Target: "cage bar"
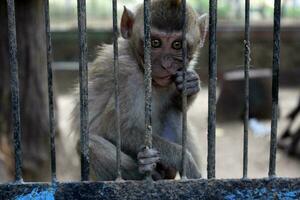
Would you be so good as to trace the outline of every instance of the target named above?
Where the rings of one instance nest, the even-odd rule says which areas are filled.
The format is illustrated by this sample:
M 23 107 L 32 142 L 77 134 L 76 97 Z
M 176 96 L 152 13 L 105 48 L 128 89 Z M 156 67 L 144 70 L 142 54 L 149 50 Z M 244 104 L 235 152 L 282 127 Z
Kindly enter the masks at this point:
M 7 0 L 8 25 L 9 55 L 9 59 L 11 79 L 10 78 L 11 95 L 12 117 L 14 147 L 15 155 L 15 182 L 22 182 L 22 162 L 21 139 L 21 130 L 20 111 L 19 88 L 18 70 L 17 51 L 16 27 L 15 18 L 15 4 L 14 0 Z
M 186 31 L 187 27 L 186 26 L 186 0 L 182 0 L 181 7 L 182 11 L 182 26 L 183 24 L 182 31 L 182 48 L 183 70 L 183 81 L 182 100 L 182 174 L 182 179 L 186 179 L 186 147 L 187 149 L 186 145 L 187 135 L 186 137 L 187 131 L 187 105 L 186 86 L 186 77 L 187 57 L 187 50 Z
M 144 0 L 144 50 L 145 76 L 144 74 L 145 88 L 145 132 L 146 130 L 145 146 L 149 147 L 150 149 L 152 146 L 152 122 L 151 118 L 152 106 L 152 80 L 151 75 L 152 71 L 151 66 L 151 13 L 150 9 L 151 5 L 151 0 Z
M 152 72 L 151 65 L 151 9 L 151 0 L 144 0 L 144 66 L 145 70 L 144 74 L 145 94 L 145 144 L 146 148 L 152 148 L 152 121 L 151 117 L 152 109 L 152 80 L 151 76 Z M 147 174 L 147 179 L 151 179 L 151 178 L 150 174 Z
M 117 0 L 112 0 L 113 6 L 113 32 L 114 62 L 114 77 L 115 105 L 115 117 L 116 117 L 115 121 L 115 125 L 117 136 L 117 153 L 116 151 L 117 157 L 117 180 L 121 180 L 122 179 L 121 170 L 121 144 L 120 125 L 120 118 L 119 99 L 119 70 L 118 51 L 118 33 L 117 14 Z
M 248 137 L 249 117 L 249 76 L 250 60 L 251 62 L 250 55 L 250 17 L 249 13 L 250 7 L 250 2 L 249 0 L 245 0 L 245 25 L 244 46 L 244 76 L 245 80 L 244 87 L 245 85 L 244 92 L 245 90 L 244 97 L 244 132 L 243 153 L 243 178 L 247 178 L 248 172 Z
M 276 153 L 277 137 L 277 133 L 278 111 L 278 104 L 279 82 L 279 76 L 280 54 L 280 30 L 281 8 L 281 0 L 275 0 L 274 3 L 274 22 L 273 43 L 273 55 L 272 76 L 272 113 L 271 130 L 270 151 L 269 167 L 269 171 L 268 175 L 271 177 L 276 176 Z
M 80 135 L 81 157 L 81 180 L 86 182 L 89 178 L 89 147 L 88 149 L 89 138 L 88 133 L 89 135 L 88 124 L 89 122 L 88 117 L 88 79 L 87 56 L 87 47 L 86 24 L 86 0 L 78 0 L 77 3 L 79 37 L 80 55 L 79 67 L 80 87 Z
M 208 106 L 209 104 L 208 111 L 208 146 L 207 169 L 207 175 L 208 179 L 215 178 L 215 142 L 216 120 L 216 97 L 217 75 L 217 44 L 216 37 L 217 15 L 217 0 L 210 0 L 209 3 L 209 81 L 208 85 L 209 89 Z
M 52 182 L 56 182 L 56 165 L 55 134 L 56 129 L 55 126 L 55 117 L 54 108 L 53 87 L 53 79 L 52 58 L 52 45 L 50 27 L 49 5 L 49 0 L 45 0 L 44 4 L 45 24 L 46 39 L 47 55 L 47 66 L 48 86 L 48 94 L 49 114 L 49 122 L 50 142 L 50 147 L 51 167 L 51 176 Z

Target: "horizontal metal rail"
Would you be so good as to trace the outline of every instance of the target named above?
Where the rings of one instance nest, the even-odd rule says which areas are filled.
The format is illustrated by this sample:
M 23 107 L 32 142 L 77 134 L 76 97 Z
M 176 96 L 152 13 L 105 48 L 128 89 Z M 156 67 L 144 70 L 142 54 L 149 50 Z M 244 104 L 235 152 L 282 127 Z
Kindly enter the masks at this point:
M 157 181 L 150 184 L 146 181 L 105 182 L 88 182 L 58 183 L 54 185 L 45 183 L 35 184 L 28 183 L 22 184 L 0 185 L 0 199 L 54 199 L 58 200 L 65 199 L 87 199 L 91 200 L 98 199 L 106 200 L 115 199 L 171 199 L 226 199 L 230 200 L 233 199 L 300 199 L 300 179 L 283 179 L 277 178 L 271 179 L 268 178 L 264 179 L 246 179 L 214 180 L 216 179 L 207 180 L 169 181 Z

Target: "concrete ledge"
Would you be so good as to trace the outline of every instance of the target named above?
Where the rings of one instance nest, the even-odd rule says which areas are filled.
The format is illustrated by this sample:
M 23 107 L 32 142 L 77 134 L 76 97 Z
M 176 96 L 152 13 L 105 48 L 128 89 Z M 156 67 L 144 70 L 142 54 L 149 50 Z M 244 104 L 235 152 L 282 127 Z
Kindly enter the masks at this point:
M 48 200 L 57 199 L 57 200 L 64 199 L 70 200 L 71 199 L 121 199 L 186 199 L 226 199 L 230 200 L 237 199 L 300 199 L 300 178 L 295 179 L 275 178 L 273 179 L 244 179 L 240 180 L 236 179 L 228 180 L 208 180 L 170 181 L 149 182 L 145 181 L 107 182 L 84 182 L 58 183 L 54 185 L 47 183 L 5 184 L 0 185 L 0 199 L 14 199 L 18 200 L 37 199 L 44 199 Z

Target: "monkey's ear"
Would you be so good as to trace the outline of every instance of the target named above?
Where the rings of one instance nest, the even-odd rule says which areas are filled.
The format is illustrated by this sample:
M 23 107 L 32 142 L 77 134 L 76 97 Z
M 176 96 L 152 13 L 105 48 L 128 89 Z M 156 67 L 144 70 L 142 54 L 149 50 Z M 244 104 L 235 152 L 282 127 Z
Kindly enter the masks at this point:
M 124 6 L 124 9 L 121 20 L 121 34 L 124 39 L 126 39 L 130 38 L 132 34 L 132 30 L 134 22 L 134 14 L 128 9 Z
M 200 32 L 200 47 L 203 47 L 205 42 L 205 40 L 208 30 L 209 22 L 209 18 L 207 14 L 204 14 L 200 16 L 198 20 Z

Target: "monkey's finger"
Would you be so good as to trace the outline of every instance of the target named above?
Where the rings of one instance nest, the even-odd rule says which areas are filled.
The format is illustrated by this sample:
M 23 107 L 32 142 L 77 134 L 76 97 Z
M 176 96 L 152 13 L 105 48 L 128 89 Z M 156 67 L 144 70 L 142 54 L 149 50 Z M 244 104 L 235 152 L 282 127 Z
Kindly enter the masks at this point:
M 187 89 L 186 93 L 188 96 L 191 95 L 198 93 L 200 90 L 200 88 L 198 87 L 193 87 L 195 88 L 191 88 Z
M 187 91 L 188 89 L 198 87 L 199 89 L 199 83 L 195 81 L 190 81 L 192 82 L 188 82 L 187 81 L 186 86 Z M 181 83 L 177 85 L 177 89 L 181 91 L 183 90 L 183 83 Z
M 193 70 L 187 70 L 186 72 L 186 76 L 194 76 L 198 77 L 198 74 Z M 177 71 L 176 74 L 176 76 L 183 76 L 183 72 L 184 73 L 182 69 L 181 71 Z
M 139 172 L 143 174 L 148 172 L 152 172 L 155 168 L 156 167 L 156 163 L 152 163 L 154 164 L 144 165 L 140 165 L 139 168 Z
M 156 157 L 157 155 L 157 158 L 160 154 L 159 151 L 155 150 L 157 149 L 151 148 L 153 149 L 144 149 L 144 150 L 139 152 L 137 156 L 138 159 L 147 158 Z
M 193 70 L 187 70 L 186 73 L 187 76 L 194 76 L 198 77 L 198 74 Z M 184 74 L 183 70 L 178 71 L 176 72 L 176 76 L 183 76 L 183 72 Z
M 149 158 L 139 159 L 138 162 L 139 165 L 146 165 L 159 162 L 160 161 L 160 157 L 151 157 L 153 158 Z
M 194 75 L 190 75 L 192 76 L 187 76 L 186 79 L 187 82 L 196 81 L 200 80 L 199 79 L 199 77 Z M 178 83 L 182 83 L 183 81 L 183 76 L 178 76 L 175 78 L 175 82 Z

